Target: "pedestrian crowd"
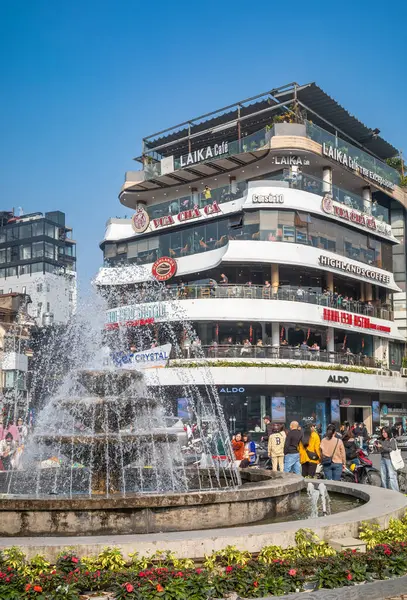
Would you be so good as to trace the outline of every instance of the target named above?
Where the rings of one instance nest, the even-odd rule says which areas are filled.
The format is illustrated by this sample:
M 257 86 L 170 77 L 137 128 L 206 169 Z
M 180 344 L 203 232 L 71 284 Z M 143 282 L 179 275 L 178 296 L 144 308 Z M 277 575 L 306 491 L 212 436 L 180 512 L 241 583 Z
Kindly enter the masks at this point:
M 366 449 L 369 436 L 365 423 L 355 423 L 352 427 L 349 422 L 343 423 L 338 432 L 334 424 L 329 424 L 323 437 L 321 427 L 312 422 L 306 422 L 302 428 L 297 421 L 292 421 L 287 430 L 284 424 L 272 423 L 270 417 L 266 415 L 263 419 L 267 435 L 262 438 L 266 442 L 272 470 L 301 475 L 305 477 L 312 477 L 316 475 L 318 465 L 321 463 L 325 479 L 339 481 L 346 466 L 353 463 L 358 464 L 358 454 L 360 449 Z M 399 491 L 397 476 L 397 470 L 402 467 L 403 460 L 395 438 L 396 434 L 400 434 L 400 428 L 395 431 L 388 427 L 381 427 L 379 438 L 375 442 L 375 451 L 381 454 L 381 467 L 380 472 L 383 487 Z M 237 433 L 232 438 L 232 446 L 235 457 L 236 465 L 243 469 L 257 464 L 256 445 L 247 433 L 243 434 Z
M 15 469 L 17 470 L 21 469 L 21 461 L 24 450 L 24 446 L 27 440 L 29 433 L 28 427 L 24 422 L 23 418 L 19 417 L 16 422 L 12 421 L 9 422 L 4 426 L 3 418 L 0 414 L 0 471 L 7 471 Z

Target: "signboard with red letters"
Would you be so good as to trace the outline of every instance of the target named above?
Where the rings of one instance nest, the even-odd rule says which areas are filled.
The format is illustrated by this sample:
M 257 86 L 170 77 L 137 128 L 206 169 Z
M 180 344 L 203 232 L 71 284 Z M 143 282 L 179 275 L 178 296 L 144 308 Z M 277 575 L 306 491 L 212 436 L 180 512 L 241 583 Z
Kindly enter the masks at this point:
M 370 318 L 368 317 L 327 308 L 323 308 L 323 320 L 333 322 L 344 324 L 361 328 L 363 329 L 379 331 L 389 333 L 391 332 L 391 328 L 387 326 L 377 324 L 372 322 Z

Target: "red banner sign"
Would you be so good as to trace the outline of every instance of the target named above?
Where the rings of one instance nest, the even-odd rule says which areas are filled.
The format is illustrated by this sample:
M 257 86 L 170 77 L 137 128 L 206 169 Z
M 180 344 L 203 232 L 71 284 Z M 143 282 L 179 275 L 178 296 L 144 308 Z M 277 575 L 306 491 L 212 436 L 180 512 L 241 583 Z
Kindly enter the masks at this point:
M 384 332 L 389 333 L 391 332 L 391 328 L 387 326 L 379 325 L 372 322 L 369 317 L 365 317 L 354 314 L 336 310 L 332 309 L 324 308 L 323 311 L 323 320 L 333 322 L 340 323 L 365 329 L 380 331 Z
M 174 216 L 170 215 L 166 215 L 152 220 L 152 224 L 154 229 L 171 225 L 175 224 L 177 222 L 181 223 L 183 222 L 201 217 L 205 215 L 207 216 L 222 212 L 217 202 L 215 201 L 211 203 L 206 205 L 201 209 L 197 205 L 193 208 L 182 211 Z
M 108 323 L 105 325 L 105 329 L 109 331 L 111 330 L 115 330 L 119 329 L 120 326 L 132 327 L 143 326 L 147 325 L 152 324 L 155 322 L 155 318 L 150 318 L 146 319 L 142 319 L 125 321 L 124 323 Z

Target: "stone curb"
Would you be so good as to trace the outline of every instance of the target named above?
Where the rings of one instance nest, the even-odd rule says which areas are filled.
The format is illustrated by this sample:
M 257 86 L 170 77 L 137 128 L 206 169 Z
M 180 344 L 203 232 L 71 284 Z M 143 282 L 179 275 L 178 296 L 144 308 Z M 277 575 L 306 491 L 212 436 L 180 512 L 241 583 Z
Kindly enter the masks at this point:
M 315 600 L 319 599 L 324 600 L 366 600 L 367 597 L 370 600 L 382 600 L 394 596 L 398 597 L 407 591 L 407 576 L 388 580 L 383 580 L 354 586 L 338 588 L 331 590 L 324 589 L 309 593 L 303 592 L 281 596 L 268 596 L 256 600 Z M 242 599 L 240 600 L 255 600 L 253 599 Z

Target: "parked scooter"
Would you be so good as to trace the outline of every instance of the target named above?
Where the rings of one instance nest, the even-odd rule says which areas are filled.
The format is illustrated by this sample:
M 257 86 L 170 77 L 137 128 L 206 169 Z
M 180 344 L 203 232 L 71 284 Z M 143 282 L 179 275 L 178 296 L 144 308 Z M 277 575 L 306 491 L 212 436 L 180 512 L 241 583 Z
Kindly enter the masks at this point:
M 368 457 L 365 451 L 359 448 L 357 451 L 357 457 L 347 463 L 346 467 L 342 470 L 341 481 L 371 485 L 381 487 L 381 476 L 379 471 L 374 467 L 372 462 Z M 316 475 L 319 478 L 324 479 L 323 466 L 318 464 Z

